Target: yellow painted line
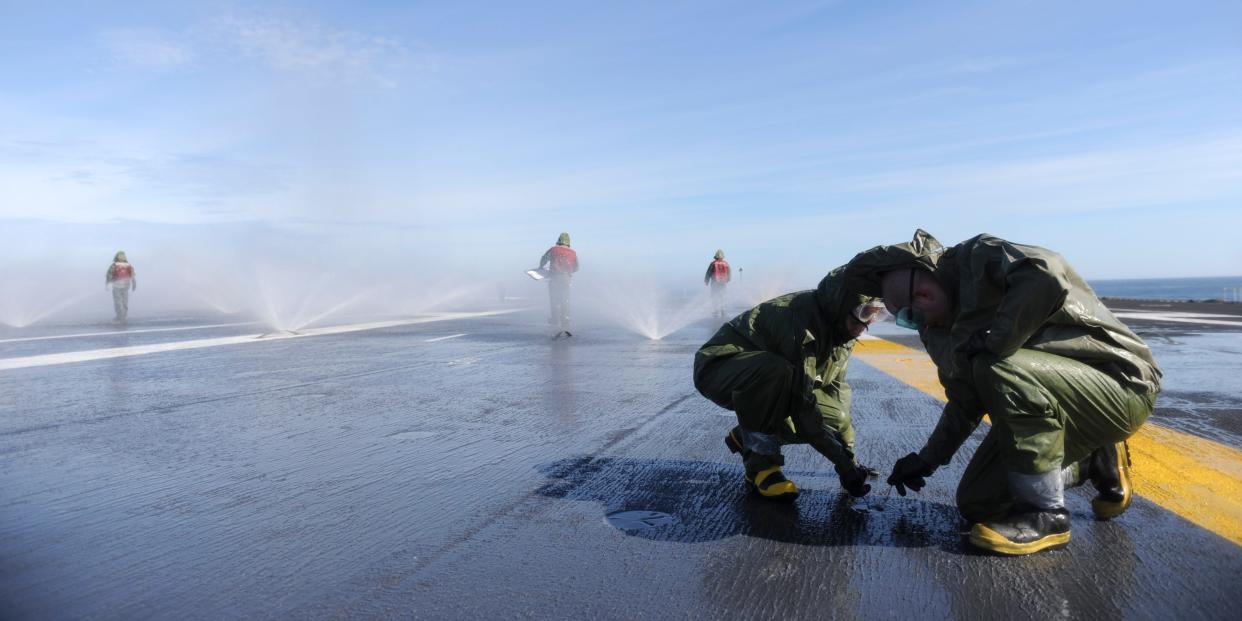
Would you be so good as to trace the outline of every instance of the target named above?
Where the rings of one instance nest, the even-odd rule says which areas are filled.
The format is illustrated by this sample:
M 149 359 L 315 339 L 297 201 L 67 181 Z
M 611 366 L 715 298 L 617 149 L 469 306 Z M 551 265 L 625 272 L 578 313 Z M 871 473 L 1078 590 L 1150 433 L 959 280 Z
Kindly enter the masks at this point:
M 1242 451 L 1213 441 L 1177 431 L 1148 422 L 1128 441 L 1134 465 L 1133 475 L 1136 492 L 1181 517 L 1237 544 L 1242 546 Z M 925 352 L 886 340 L 868 339 L 856 343 L 854 354 L 863 362 L 941 401 L 946 400 L 935 367 Z
M 941 401 L 946 401 L 946 397 L 938 377 L 936 367 L 925 352 L 896 343 L 878 338 L 872 338 L 858 341 L 855 345 L 853 354 L 869 365 L 898 379 Z

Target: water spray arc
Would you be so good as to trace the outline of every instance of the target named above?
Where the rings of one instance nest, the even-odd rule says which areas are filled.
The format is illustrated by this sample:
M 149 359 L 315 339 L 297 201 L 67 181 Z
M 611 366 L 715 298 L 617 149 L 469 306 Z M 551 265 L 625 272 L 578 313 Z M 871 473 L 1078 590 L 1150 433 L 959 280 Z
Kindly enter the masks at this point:
M 24 328 L 74 306 L 95 294 L 94 290 L 64 297 L 51 301 L 34 299 L 34 296 L 16 292 L 6 296 L 0 306 L 0 323 L 15 328 Z
M 295 274 L 293 278 L 274 278 L 270 271 L 256 278 L 255 286 L 258 317 L 274 332 L 295 334 L 300 330 L 339 313 L 356 305 L 368 297 L 368 290 L 357 290 L 348 285 L 328 286 L 332 283 L 342 283 L 341 279 L 322 272 L 307 288 L 298 285 L 307 281 Z
M 704 288 L 678 291 L 662 288 L 653 281 L 612 278 L 606 287 L 592 286 L 576 297 L 585 298 L 585 307 L 608 321 L 651 340 L 661 340 L 693 323 L 708 318 L 712 311 L 710 293 Z

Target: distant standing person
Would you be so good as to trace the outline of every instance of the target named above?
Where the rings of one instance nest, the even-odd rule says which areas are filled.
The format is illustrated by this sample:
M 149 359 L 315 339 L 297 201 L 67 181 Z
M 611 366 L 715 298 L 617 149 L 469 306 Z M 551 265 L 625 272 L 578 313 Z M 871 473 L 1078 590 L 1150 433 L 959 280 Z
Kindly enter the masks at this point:
M 705 285 L 710 286 L 711 295 L 713 304 L 713 317 L 726 317 L 726 287 L 731 279 L 731 270 L 722 249 L 718 249 L 714 256 L 714 260 L 709 264 L 704 279 Z
M 545 252 L 541 258 L 539 268 L 549 273 L 548 281 L 550 301 L 550 322 L 557 330 L 555 337 L 572 336 L 570 329 L 570 289 L 572 275 L 580 269 L 576 253 L 570 246 L 570 235 L 564 231 L 559 236 L 556 244 Z
M 136 290 L 136 280 L 134 268 L 128 261 L 124 251 L 118 251 L 114 257 L 114 261 L 107 270 L 105 289 L 111 289 L 114 303 L 115 321 L 120 322 L 126 321 L 128 310 L 128 299 L 130 290 Z

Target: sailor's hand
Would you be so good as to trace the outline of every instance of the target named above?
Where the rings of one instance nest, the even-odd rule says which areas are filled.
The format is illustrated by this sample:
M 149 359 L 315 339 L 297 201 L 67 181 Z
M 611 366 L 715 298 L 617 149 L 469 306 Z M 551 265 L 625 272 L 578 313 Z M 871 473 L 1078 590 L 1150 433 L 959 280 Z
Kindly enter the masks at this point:
M 926 485 L 925 477 L 931 476 L 935 472 L 935 467 L 925 462 L 915 453 L 911 453 L 896 462 L 887 483 L 896 487 L 899 495 L 906 496 L 906 487 L 918 493 Z
M 852 465 L 843 469 L 838 466 L 837 470 L 842 488 L 846 490 L 851 496 L 858 497 L 864 496 L 870 491 L 871 486 L 866 483 L 867 478 L 867 470 L 857 465 Z

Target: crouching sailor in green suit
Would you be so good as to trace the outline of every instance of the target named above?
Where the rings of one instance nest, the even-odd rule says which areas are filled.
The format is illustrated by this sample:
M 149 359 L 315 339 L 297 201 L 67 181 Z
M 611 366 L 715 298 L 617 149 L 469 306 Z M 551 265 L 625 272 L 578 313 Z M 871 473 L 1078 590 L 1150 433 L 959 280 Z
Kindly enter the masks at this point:
M 1129 507 L 1133 494 L 1127 440 L 1152 413 L 1162 374 L 1143 340 L 1118 321 L 1060 254 L 982 234 L 947 249 L 921 229 L 911 243 L 877 247 L 857 255 L 848 266 L 850 287 L 880 294 L 900 326 L 917 329 L 948 397 L 940 418 L 923 448 L 898 460 L 888 481 L 904 496 L 906 487 L 918 491 L 936 468 L 947 463 L 988 413 L 993 423 L 968 465 L 956 493 L 959 510 L 972 524 L 969 539 L 974 546 L 1000 554 L 1022 555 L 1065 546 L 1070 539 L 1070 522 L 1062 490 L 1090 481 L 1098 492 L 1091 505 L 1098 519 L 1116 518 Z
M 854 454 L 854 432 L 850 415 L 850 389 L 846 381 L 846 368 L 855 340 L 885 313 L 881 302 L 844 291 L 839 268 L 823 278 L 817 289 L 788 294 L 763 303 L 725 323 L 696 354 L 694 362 L 694 384 L 702 395 L 737 414 L 738 424 L 725 437 L 727 447 L 742 457 L 747 485 L 765 499 L 792 500 L 799 494 L 798 486 L 783 475 L 782 445 L 807 443 L 833 463 L 843 488 L 854 496 L 861 497 L 871 489 L 865 480 L 875 472 L 857 464 Z

